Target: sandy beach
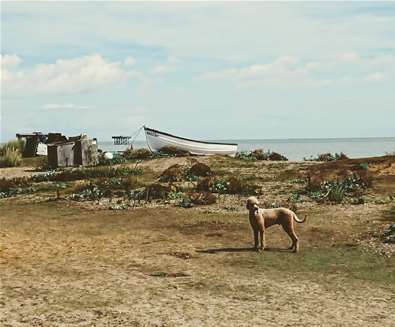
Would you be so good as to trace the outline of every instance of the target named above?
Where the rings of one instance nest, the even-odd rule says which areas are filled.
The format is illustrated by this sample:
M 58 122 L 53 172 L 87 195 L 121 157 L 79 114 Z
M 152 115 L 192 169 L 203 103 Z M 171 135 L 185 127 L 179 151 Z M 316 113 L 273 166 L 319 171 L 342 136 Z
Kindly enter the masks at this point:
M 177 207 L 177 199 L 158 199 L 125 205 L 121 210 L 109 210 L 128 202 L 122 196 L 91 201 L 74 201 L 70 197 L 79 181 L 74 182 L 61 189 L 59 200 L 49 182 L 35 183 L 36 192 L 0 199 L 1 245 L 0 249 L 1 279 L 0 321 L 3 326 L 245 326 L 257 325 L 276 326 L 338 326 L 391 326 L 394 319 L 394 245 L 383 242 L 382 234 L 394 220 L 394 197 L 395 157 L 387 157 L 346 160 L 328 163 L 302 162 L 248 161 L 215 156 L 206 157 L 160 158 L 139 163 L 144 172 L 139 178 L 147 183 L 157 182 L 163 171 L 175 164 L 188 167 L 199 162 L 208 165 L 217 176 L 246 176 L 261 188 L 258 196 L 263 206 L 287 206 L 308 217 L 308 222 L 295 226 L 301 241 L 301 251 L 297 255 L 286 250 L 291 242 L 279 226 L 267 230 L 267 249 L 261 254 L 252 250 L 252 237 L 244 204 L 246 194 L 220 194 L 215 204 L 194 206 L 190 208 Z M 356 169 L 360 163 L 367 163 L 372 184 L 362 193 L 363 203 L 353 205 L 351 198 L 340 204 L 316 201 L 302 194 L 295 202 L 289 198 L 305 187 L 302 181 L 306 178 L 333 178 Z M 0 177 L 10 178 L 35 175 L 34 167 L 1 168 Z M 136 167 L 135 163 L 122 165 Z M 173 184 L 186 184 L 182 181 Z

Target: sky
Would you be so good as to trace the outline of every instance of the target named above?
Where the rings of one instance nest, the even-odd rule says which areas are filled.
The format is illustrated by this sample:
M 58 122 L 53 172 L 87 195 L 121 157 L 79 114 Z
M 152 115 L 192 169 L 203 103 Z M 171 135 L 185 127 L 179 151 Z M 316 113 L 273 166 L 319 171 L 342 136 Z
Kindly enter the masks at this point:
M 1 1 L 1 119 L 0 142 L 14 138 L 16 133 L 43 132 L 61 132 L 71 136 L 85 133 L 100 140 L 111 140 L 111 135 L 131 135 L 143 125 L 185 137 L 204 139 L 265 139 L 363 137 L 395 137 L 395 3 L 387 2 L 209 2 L 57 2 L 31 2 Z

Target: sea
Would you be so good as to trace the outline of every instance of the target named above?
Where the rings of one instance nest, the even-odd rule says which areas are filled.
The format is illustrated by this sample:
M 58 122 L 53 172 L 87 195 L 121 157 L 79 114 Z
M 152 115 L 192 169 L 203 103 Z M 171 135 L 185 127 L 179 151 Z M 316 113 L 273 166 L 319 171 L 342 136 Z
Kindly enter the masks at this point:
M 300 161 L 306 158 L 311 158 L 323 153 L 338 153 L 343 152 L 350 158 L 359 158 L 375 156 L 382 156 L 387 154 L 391 154 L 395 155 L 395 137 L 379 137 L 375 138 L 328 138 L 306 139 L 254 139 L 232 140 L 210 140 L 214 142 L 238 143 L 238 151 L 251 151 L 257 149 L 262 149 L 266 151 L 270 150 L 281 154 L 285 156 L 290 160 L 295 161 Z M 99 142 L 98 145 L 101 150 L 114 152 L 123 151 L 131 146 L 129 145 L 115 145 L 110 141 Z M 145 141 L 140 140 L 133 142 L 133 148 L 148 148 Z

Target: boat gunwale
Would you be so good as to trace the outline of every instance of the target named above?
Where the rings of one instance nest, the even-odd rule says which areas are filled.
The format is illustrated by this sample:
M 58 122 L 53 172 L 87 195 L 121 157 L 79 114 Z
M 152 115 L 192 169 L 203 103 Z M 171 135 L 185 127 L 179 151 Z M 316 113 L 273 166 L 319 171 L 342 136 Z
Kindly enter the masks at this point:
M 144 126 L 144 130 L 147 131 L 147 130 L 151 131 L 164 135 L 180 139 L 188 141 L 206 144 L 221 145 L 227 145 L 234 146 L 238 146 L 238 144 L 234 143 L 226 143 L 214 142 L 195 140 L 177 136 L 164 132 L 150 128 Z M 149 135 L 152 136 L 154 135 Z

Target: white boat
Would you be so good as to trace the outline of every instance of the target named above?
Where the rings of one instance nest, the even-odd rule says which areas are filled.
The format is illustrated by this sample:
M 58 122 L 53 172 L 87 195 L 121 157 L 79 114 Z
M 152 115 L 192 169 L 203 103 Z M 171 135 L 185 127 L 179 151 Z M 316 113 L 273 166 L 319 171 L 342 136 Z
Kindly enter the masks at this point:
M 162 148 L 167 147 L 173 147 L 180 150 L 187 151 L 192 154 L 197 155 L 224 155 L 235 156 L 237 149 L 238 144 L 230 143 L 222 143 L 194 140 L 172 135 L 170 134 L 153 129 L 144 126 L 146 137 L 147 142 L 149 149 L 153 152 L 160 152 Z

